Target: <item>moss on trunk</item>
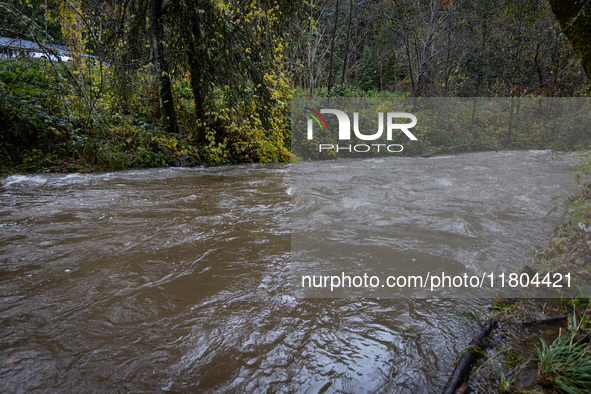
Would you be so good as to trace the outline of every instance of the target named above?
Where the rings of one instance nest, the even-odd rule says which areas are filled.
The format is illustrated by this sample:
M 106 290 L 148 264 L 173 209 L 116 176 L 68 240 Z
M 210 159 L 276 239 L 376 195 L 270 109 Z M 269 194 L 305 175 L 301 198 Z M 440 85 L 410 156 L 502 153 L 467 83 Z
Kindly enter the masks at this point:
M 549 4 L 559 23 L 561 29 L 570 42 L 582 65 L 588 77 L 591 78 L 591 0 L 549 0 Z

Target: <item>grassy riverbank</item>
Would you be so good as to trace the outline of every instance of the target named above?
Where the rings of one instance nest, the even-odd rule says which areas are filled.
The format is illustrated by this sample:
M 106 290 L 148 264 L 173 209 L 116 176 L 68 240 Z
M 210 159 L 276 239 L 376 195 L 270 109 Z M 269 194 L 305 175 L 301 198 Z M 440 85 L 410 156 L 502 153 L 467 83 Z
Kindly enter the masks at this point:
M 584 225 L 591 224 L 586 218 L 591 212 L 591 184 L 586 184 L 580 192 L 568 197 L 565 203 L 566 209 L 563 216 L 569 219 L 555 227 L 551 238 L 547 244 L 535 248 L 531 268 L 537 272 L 573 272 L 573 280 L 574 298 L 563 299 L 561 309 L 565 311 L 567 318 L 558 328 L 558 336 L 551 343 L 541 342 L 530 360 L 537 362 L 536 387 L 548 392 L 587 393 L 591 392 L 591 307 L 590 303 L 591 291 L 591 233 L 584 231 L 579 227 L 580 222 Z M 513 379 L 516 389 L 528 390 L 527 381 L 518 380 L 519 375 L 517 369 Z M 507 392 L 511 390 L 511 379 L 501 379 L 501 385 Z M 588 166 L 588 162 L 583 162 L 583 166 Z
M 578 223 L 584 220 L 585 213 L 591 209 L 591 183 L 587 183 L 578 193 L 566 198 L 564 216 L 567 220 L 555 226 L 547 243 L 534 248 L 531 259 L 524 272 L 532 275 L 553 272 L 572 272 L 575 298 L 555 299 L 496 300 L 489 305 L 490 315 L 498 319 L 499 325 L 491 342 L 491 346 L 476 371 L 475 381 L 480 385 L 506 393 L 563 393 L 581 394 L 591 392 L 591 306 L 589 301 L 591 294 L 591 234 L 580 229 Z M 589 161 L 582 159 L 578 176 L 588 171 Z

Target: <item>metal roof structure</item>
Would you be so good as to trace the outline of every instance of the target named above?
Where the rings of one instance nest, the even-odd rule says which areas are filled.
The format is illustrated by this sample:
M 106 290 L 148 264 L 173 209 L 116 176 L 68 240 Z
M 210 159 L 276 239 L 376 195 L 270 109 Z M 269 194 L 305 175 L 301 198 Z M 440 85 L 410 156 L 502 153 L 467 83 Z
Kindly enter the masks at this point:
M 72 60 L 71 48 L 62 45 L 44 44 L 44 48 L 37 43 L 33 41 L 18 38 L 0 37 L 0 58 L 19 56 L 24 56 L 49 58 L 55 60 L 67 61 Z M 95 59 L 95 64 L 100 63 L 109 66 L 109 63 L 103 61 L 94 55 L 83 53 L 81 55 L 87 58 Z
M 43 49 L 36 42 L 22 39 L 18 38 L 0 37 L 0 47 L 5 47 L 13 49 L 22 49 L 37 52 L 43 52 Z M 47 44 L 46 47 L 50 48 L 54 48 L 61 54 L 65 54 L 69 52 L 69 48 L 65 46 L 61 45 L 57 45 Z

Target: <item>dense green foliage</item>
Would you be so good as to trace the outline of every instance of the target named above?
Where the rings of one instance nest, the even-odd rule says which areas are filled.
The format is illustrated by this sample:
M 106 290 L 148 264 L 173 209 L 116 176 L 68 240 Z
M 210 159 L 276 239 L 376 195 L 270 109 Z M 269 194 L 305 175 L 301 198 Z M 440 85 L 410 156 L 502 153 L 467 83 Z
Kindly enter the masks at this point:
M 87 117 L 77 97 L 63 87 L 52 74 L 47 72 L 46 59 L 0 59 L 0 85 L 3 89 L 0 99 L 0 120 L 2 149 L 0 154 L 3 170 L 13 169 L 24 171 L 45 168 L 54 171 L 93 170 L 113 170 L 129 168 L 162 166 L 172 164 L 183 155 L 192 155 L 199 157 L 195 147 L 166 133 L 159 127 L 151 125 L 127 115 L 109 110 L 109 102 L 98 102 L 96 112 L 91 118 Z

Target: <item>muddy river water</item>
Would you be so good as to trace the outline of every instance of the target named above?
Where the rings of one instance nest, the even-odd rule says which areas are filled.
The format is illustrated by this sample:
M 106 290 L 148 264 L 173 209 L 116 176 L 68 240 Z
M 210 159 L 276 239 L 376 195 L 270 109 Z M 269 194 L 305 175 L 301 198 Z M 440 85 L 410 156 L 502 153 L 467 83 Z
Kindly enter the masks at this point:
M 290 254 L 291 166 L 238 165 L 220 168 L 170 168 L 100 174 L 10 176 L 2 180 L 0 199 L 0 391 L 5 393 L 68 392 L 268 392 L 349 393 L 379 392 L 410 393 L 438 391 L 444 385 L 457 352 L 465 346 L 477 330 L 486 299 L 410 299 L 362 298 L 311 299 L 295 297 L 290 280 Z M 525 258 L 530 247 L 559 216 L 545 216 L 555 203 L 550 198 L 576 190 L 570 176 L 575 169 L 574 155 L 551 156 L 548 152 L 523 151 L 515 152 L 490 152 L 428 159 L 390 158 L 388 164 L 421 174 L 419 185 L 410 183 L 399 199 L 438 212 L 444 223 L 438 231 L 454 237 L 446 249 L 452 254 L 483 232 L 500 259 L 515 260 Z M 458 192 L 433 192 L 438 198 L 411 199 L 430 182 L 441 188 L 459 187 Z M 480 178 L 461 176 L 467 166 L 487 177 L 486 186 Z M 507 237 L 502 228 L 516 227 L 518 236 Z M 515 173 L 525 173 L 531 182 L 516 181 Z M 512 197 L 490 198 L 510 188 Z M 416 215 L 398 216 L 396 220 L 416 221 Z M 454 196 L 454 204 L 442 204 L 444 196 Z

